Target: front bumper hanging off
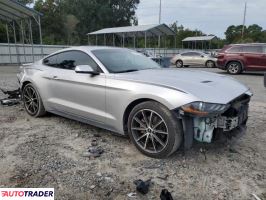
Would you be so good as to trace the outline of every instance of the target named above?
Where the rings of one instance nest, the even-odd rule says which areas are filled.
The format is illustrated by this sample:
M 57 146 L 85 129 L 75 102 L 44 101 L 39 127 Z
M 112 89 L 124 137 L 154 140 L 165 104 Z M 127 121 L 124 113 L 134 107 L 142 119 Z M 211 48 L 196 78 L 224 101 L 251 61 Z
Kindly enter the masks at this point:
M 203 117 L 187 115 L 185 114 L 179 116 L 182 120 L 184 133 L 184 148 L 187 149 L 191 148 L 194 139 L 200 142 L 205 142 L 209 143 L 214 140 L 214 136 L 222 134 L 229 138 L 242 136 L 246 131 L 246 125 L 248 118 L 248 109 L 250 98 L 250 96 L 246 95 L 242 95 L 242 96 L 230 102 L 230 107 L 223 113 L 219 115 L 213 116 L 207 116 Z

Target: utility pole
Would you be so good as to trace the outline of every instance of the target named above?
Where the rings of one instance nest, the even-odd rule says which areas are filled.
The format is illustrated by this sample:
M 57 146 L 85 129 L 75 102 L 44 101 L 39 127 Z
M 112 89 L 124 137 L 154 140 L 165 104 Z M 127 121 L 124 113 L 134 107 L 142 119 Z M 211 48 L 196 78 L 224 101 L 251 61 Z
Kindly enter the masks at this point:
M 161 0 L 160 0 L 159 11 L 159 26 L 161 23 Z M 158 37 L 158 48 L 160 48 L 161 38 L 160 34 Z
M 244 13 L 243 20 L 242 33 L 242 41 L 244 37 L 244 30 L 246 19 L 246 14 L 247 6 L 247 2 L 245 2 Z
M 161 0 L 160 0 L 159 13 L 159 24 L 161 24 Z

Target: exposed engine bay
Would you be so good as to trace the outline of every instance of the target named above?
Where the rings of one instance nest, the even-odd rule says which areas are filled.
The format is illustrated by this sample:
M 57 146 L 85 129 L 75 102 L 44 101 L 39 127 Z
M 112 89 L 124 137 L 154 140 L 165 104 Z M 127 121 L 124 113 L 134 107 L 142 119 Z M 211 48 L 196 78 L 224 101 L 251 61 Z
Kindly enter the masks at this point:
M 223 134 L 227 137 L 231 138 L 233 136 L 244 134 L 246 129 L 246 124 L 248 117 L 248 113 L 249 103 L 251 96 L 247 94 L 245 94 L 238 97 L 230 102 L 226 105 L 226 109 L 221 113 L 210 114 L 205 116 L 196 115 L 192 115 L 188 113 L 179 110 L 179 115 L 178 117 L 182 119 L 183 126 L 184 132 L 184 143 L 185 149 L 189 149 L 192 145 L 194 139 L 201 142 L 211 143 L 214 139 L 216 135 Z
M 194 137 L 197 141 L 210 143 L 212 141 L 213 135 L 215 129 L 220 129 L 224 132 L 228 132 L 240 126 L 241 126 L 245 125 L 248 118 L 248 104 L 250 100 L 250 96 L 245 95 L 238 98 L 230 103 L 231 106 L 222 114 L 217 116 L 209 117 L 195 117 L 193 120 Z

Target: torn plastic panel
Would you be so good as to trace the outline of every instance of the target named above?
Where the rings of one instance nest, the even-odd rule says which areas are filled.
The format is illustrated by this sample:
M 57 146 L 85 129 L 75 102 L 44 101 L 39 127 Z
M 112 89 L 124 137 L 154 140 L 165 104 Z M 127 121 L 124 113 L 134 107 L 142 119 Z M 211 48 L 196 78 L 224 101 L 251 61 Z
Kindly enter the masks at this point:
M 8 97 L 0 100 L 1 105 L 11 106 L 14 105 L 19 104 L 21 100 L 21 93 L 20 89 L 13 90 L 11 91 L 5 90 L 1 88 L 0 89 L 5 95 L 8 95 Z
M 184 135 L 184 145 L 185 149 L 191 148 L 194 139 L 200 142 L 205 142 L 209 143 L 213 141 L 215 134 L 223 134 L 227 137 L 231 135 L 238 134 L 245 132 L 246 128 L 246 124 L 248 117 L 248 110 L 250 98 L 250 95 L 245 94 L 233 100 L 228 104 L 227 103 L 226 109 L 222 109 L 223 113 L 211 112 L 207 115 L 196 115 L 196 112 L 192 113 L 186 112 L 181 108 L 174 110 L 175 115 L 182 120 Z M 198 103 L 198 111 L 203 111 L 204 112 L 207 111 L 201 108 L 207 107 L 199 104 Z M 215 108 L 216 106 L 206 104 L 208 108 Z M 196 108 L 197 106 L 196 104 L 192 105 Z

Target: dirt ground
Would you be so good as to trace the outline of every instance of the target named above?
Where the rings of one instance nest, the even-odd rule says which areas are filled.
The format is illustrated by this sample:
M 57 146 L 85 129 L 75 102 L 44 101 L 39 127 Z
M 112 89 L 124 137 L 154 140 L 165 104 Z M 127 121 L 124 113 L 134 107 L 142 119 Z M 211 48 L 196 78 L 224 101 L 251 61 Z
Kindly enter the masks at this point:
M 117 136 L 105 130 L 50 114 L 42 118 L 33 118 L 27 115 L 22 105 L 7 107 L 0 106 L 0 187 L 55 187 L 56 199 L 62 200 L 91 199 L 95 200 L 110 199 L 122 200 L 127 199 L 159 199 L 161 190 L 165 188 L 171 192 L 174 199 L 188 200 L 193 199 L 201 200 L 218 199 L 242 200 L 255 199 L 252 195 L 253 193 L 266 200 L 266 90 L 262 85 L 263 76 L 258 74 L 245 74 L 234 77 L 250 86 L 255 94 L 250 104 L 250 110 L 247 134 L 233 145 L 225 144 L 197 144 L 187 153 L 177 152 L 169 158 L 161 160 L 148 158 L 139 153 L 128 138 Z M 12 89 L 16 88 L 16 77 L 17 67 L 0 67 L 0 87 Z M 133 181 L 137 179 L 147 180 L 151 178 L 152 183 L 149 193 L 145 195 L 137 194 L 136 198 L 128 198 L 127 193 L 136 192 Z M 90 158 L 85 155 L 92 142 L 103 148 L 104 152 L 99 158 Z M 221 73 L 218 69 L 212 71 Z M 5 97 L 0 93 L 0 98 Z

